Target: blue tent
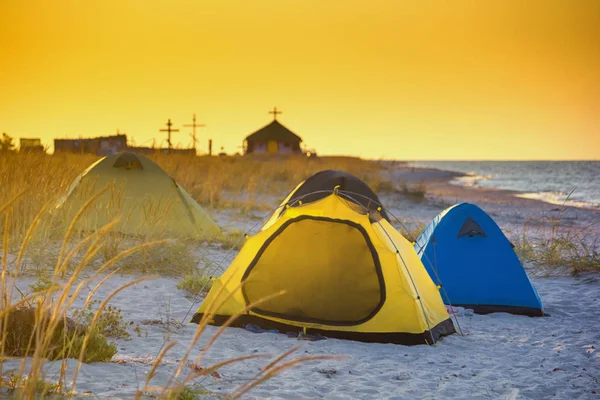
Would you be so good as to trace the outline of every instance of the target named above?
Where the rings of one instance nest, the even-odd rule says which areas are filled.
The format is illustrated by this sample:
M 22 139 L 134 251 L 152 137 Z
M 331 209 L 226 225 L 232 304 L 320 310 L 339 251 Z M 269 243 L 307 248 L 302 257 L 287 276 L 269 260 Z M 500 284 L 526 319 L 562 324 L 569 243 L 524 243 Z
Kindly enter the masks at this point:
M 473 309 L 477 313 L 506 312 L 534 316 L 543 316 L 543 309 L 540 297 L 530 281 L 510 242 L 490 216 L 477 206 L 469 203 L 463 203 L 451 207 L 437 215 L 415 242 L 415 248 L 432 279 L 437 283 L 443 285 L 442 296 L 444 303 Z

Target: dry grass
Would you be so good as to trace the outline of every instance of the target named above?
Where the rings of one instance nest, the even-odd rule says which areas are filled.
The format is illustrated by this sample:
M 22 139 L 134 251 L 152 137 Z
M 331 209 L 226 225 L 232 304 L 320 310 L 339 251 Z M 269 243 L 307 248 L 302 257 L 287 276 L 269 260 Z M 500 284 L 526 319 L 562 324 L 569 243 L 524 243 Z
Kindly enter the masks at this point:
M 123 335 L 120 313 L 109 307 L 110 299 L 119 292 L 147 278 L 139 278 L 114 290 L 112 294 L 99 301 L 94 299 L 96 291 L 116 273 L 140 272 L 186 276 L 197 272 L 198 256 L 194 255 L 203 244 L 182 239 L 170 240 L 156 236 L 125 238 L 113 231 L 118 221 L 113 221 L 95 232 L 83 232 L 76 229 L 77 222 L 88 209 L 92 211 L 95 198 L 91 198 L 70 221 L 61 221 L 52 210 L 77 176 L 99 157 L 87 155 L 58 155 L 2 153 L 0 157 L 0 244 L 2 273 L 0 279 L 0 360 L 11 358 L 9 336 L 19 337 L 20 355 L 28 354 L 31 362 L 26 366 L 24 358 L 17 373 L 3 374 L 0 362 L 0 373 L 3 377 L 2 389 L 10 391 L 16 398 L 31 398 L 46 394 L 67 395 L 76 391 L 77 372 L 83 362 L 109 359 L 117 349 L 103 334 Z M 271 210 L 274 196 L 281 198 L 305 178 L 322 169 L 342 169 L 354 174 L 376 189 L 386 186 L 376 163 L 345 157 L 317 158 L 292 157 L 283 159 L 261 159 L 250 157 L 201 157 L 169 156 L 158 154 L 150 157 L 156 162 L 202 205 L 209 208 L 240 208 L 243 214 Z M 167 345 L 156 360 L 143 389 L 139 391 L 138 398 L 146 393 L 163 398 L 191 398 L 195 391 L 188 387 L 198 377 L 209 376 L 225 365 L 260 356 L 256 355 L 229 360 L 204 368 L 199 366 L 203 356 L 233 319 L 221 329 L 192 363 L 188 360 L 211 315 L 210 311 L 198 327 L 187 353 L 180 362 L 168 384 L 156 389 L 150 382 L 173 344 Z M 232 398 L 238 398 L 266 380 L 299 363 L 328 357 L 303 357 L 285 361 L 296 349 L 271 362 L 252 379 L 233 392 Z M 61 359 L 65 357 L 77 358 L 79 366 L 71 382 L 67 382 L 65 360 L 57 383 L 47 383 L 44 368 L 48 359 Z M 25 273 L 35 273 L 40 278 L 31 287 L 30 294 L 20 293 L 12 278 Z M 88 295 L 82 311 L 78 313 L 73 309 L 73 302 L 87 287 L 98 279 L 102 279 Z M 243 238 L 239 232 L 229 232 L 218 239 L 224 247 L 238 247 Z M 23 308 L 28 308 L 32 319 L 26 328 L 10 321 Z M 74 335 L 66 327 L 67 315 L 74 315 L 85 328 Z M 191 290 L 197 286 L 195 278 L 189 281 Z M 84 279 L 81 274 L 84 270 L 93 272 Z
M 148 157 L 159 165 L 202 205 L 215 208 L 237 206 L 237 202 L 248 206 L 253 205 L 261 209 L 260 202 L 265 195 L 273 195 L 280 196 L 287 193 L 308 176 L 325 169 L 341 169 L 359 177 L 376 191 L 381 187 L 391 187 L 381 174 L 382 168 L 378 163 L 351 157 L 334 157 L 308 158 L 303 156 L 280 158 L 267 158 L 235 156 L 231 157 L 188 156 L 156 154 Z M 100 157 L 80 154 L 58 155 L 3 153 L 0 157 L 0 181 L 3 185 L 3 189 L 0 193 L 0 204 L 5 204 L 22 191 L 27 189 L 27 194 L 15 206 L 14 214 L 29 216 L 29 220 L 18 224 L 28 228 L 34 215 L 50 200 L 64 194 L 71 183 L 77 176 Z
M 548 276 L 566 274 L 576 275 L 582 272 L 600 272 L 600 251 L 599 253 L 600 236 L 592 231 L 593 225 L 582 228 L 565 227 L 562 223 L 565 208 L 562 208 L 559 214 L 555 216 L 544 215 L 540 217 L 530 218 L 524 223 L 522 230 L 513 237 L 513 242 L 517 254 L 523 263 L 529 263 L 535 267 L 537 273 Z
M 116 345 L 107 343 L 106 339 L 99 331 L 98 321 L 102 319 L 110 298 L 123 289 L 146 278 L 140 278 L 116 290 L 101 303 L 85 326 L 67 317 L 77 296 L 83 293 L 86 287 L 103 274 L 108 273 L 108 277 L 112 276 L 116 271 L 113 267 L 121 258 L 129 256 L 139 250 L 160 243 L 150 243 L 124 251 L 104 263 L 91 278 L 79 279 L 79 275 L 86 265 L 99 251 L 101 242 L 100 238 L 108 232 L 112 224 L 91 234 L 73 246 L 73 250 L 69 250 L 67 244 L 71 238 L 68 234 L 77 221 L 73 221 L 67 232 L 51 277 L 43 285 L 39 285 L 31 295 L 25 295 L 7 278 L 9 274 L 19 276 L 22 265 L 23 256 L 37 225 L 33 222 L 21 243 L 16 261 L 10 270 L 8 263 L 8 244 L 10 236 L 11 219 L 16 201 L 0 208 L 0 214 L 4 214 L 4 223 L 2 261 L 2 271 L 0 285 L 0 356 L 2 360 L 12 356 L 29 356 L 31 361 L 26 375 L 26 362 L 23 358 L 18 374 L 13 376 L 19 377 L 17 383 L 11 382 L 20 388 L 17 394 L 20 398 L 32 398 L 39 394 L 40 383 L 45 381 L 43 367 L 47 359 L 59 359 L 76 358 L 80 363 L 92 361 L 106 361 L 116 353 Z M 77 261 L 69 279 L 63 280 L 66 267 L 72 260 L 77 249 L 84 251 L 81 259 Z M 101 280 L 88 295 L 84 308 L 91 304 L 95 292 L 107 279 Z M 55 392 L 61 392 L 67 380 L 62 373 Z M 66 370 L 66 361 L 63 361 L 62 371 Z M 0 376 L 2 367 L 0 362 Z
M 76 177 L 99 157 L 87 155 L 60 155 L 1 153 L 0 158 L 0 233 L 2 240 L 0 244 L 2 273 L 0 278 L 0 361 L 11 357 L 29 355 L 29 365 L 23 359 L 19 370 L 9 376 L 3 373 L 0 362 L 1 390 L 8 390 L 17 398 L 31 398 L 48 394 L 67 395 L 76 391 L 77 374 L 82 363 L 97 360 L 108 360 L 117 349 L 104 335 L 123 336 L 127 334 L 122 328 L 122 316 L 109 305 L 111 298 L 119 292 L 147 278 L 139 278 L 114 290 L 112 294 L 99 301 L 94 299 L 96 291 L 116 273 L 136 272 L 187 276 L 197 272 L 198 256 L 192 255 L 205 244 L 182 239 L 166 240 L 161 237 L 124 237 L 114 232 L 117 220 L 90 234 L 75 228 L 86 211 L 94 211 L 94 201 L 101 195 L 93 196 L 70 221 L 64 221 L 52 211 Z M 283 159 L 244 157 L 187 157 L 156 154 L 151 157 L 195 199 L 209 209 L 236 207 L 245 215 L 272 210 L 274 197 L 281 198 L 307 177 L 322 169 L 342 169 L 359 177 L 376 189 L 386 186 L 376 163 L 345 157 L 316 158 L 292 157 Z M 199 325 L 187 352 L 167 385 L 157 388 L 151 384 L 158 368 L 173 345 L 167 345 L 156 360 L 143 389 L 138 392 L 138 398 L 146 393 L 163 398 L 192 398 L 195 391 L 189 387 L 196 378 L 211 375 L 224 366 L 261 355 L 255 355 L 229 360 L 204 368 L 198 364 L 223 331 L 237 316 L 219 330 L 199 356 L 191 363 L 189 357 L 211 316 L 210 311 Z M 232 398 L 238 398 L 256 386 L 298 363 L 332 357 L 303 357 L 285 361 L 296 349 L 292 350 L 271 362 L 251 380 L 243 384 L 233 393 Z M 76 358 L 79 365 L 71 382 L 67 382 L 66 359 L 62 364 L 61 373 L 56 383 L 47 383 L 44 368 L 48 359 L 62 359 L 66 357 Z M 30 294 L 20 292 L 11 279 L 24 273 L 36 273 L 39 279 L 30 289 Z M 238 248 L 244 239 L 239 232 L 228 232 L 218 239 L 224 247 Z M 82 310 L 78 312 L 71 306 L 87 286 L 101 279 L 88 295 Z M 11 319 L 25 308 L 31 310 L 27 315 L 32 318 L 27 325 L 17 324 Z M 10 337 L 18 339 L 19 355 L 12 352 Z M 198 275 L 188 281 L 190 289 L 197 289 Z M 75 335 L 65 325 L 73 323 L 78 327 Z M 79 321 L 68 320 L 67 315 L 74 315 Z M 92 271 L 83 278 L 81 272 Z
M 405 182 L 402 182 L 400 192 L 406 197 L 412 200 L 417 202 L 421 202 L 425 200 L 427 192 L 427 188 L 424 182 L 422 181 L 417 184 L 413 185 L 409 185 Z
M 162 167 L 201 204 L 214 208 L 229 207 L 233 204 L 237 209 L 240 203 L 249 209 L 266 210 L 261 204 L 265 202 L 270 203 L 270 196 L 282 196 L 289 192 L 300 182 L 316 172 L 326 169 L 341 169 L 357 176 L 376 189 L 382 180 L 379 164 L 350 157 L 335 157 L 309 158 L 301 156 L 280 158 L 268 157 L 244 157 L 240 156 L 228 157 L 190 157 L 184 162 L 177 157 L 162 155 L 156 155 L 151 158 Z
M 122 250 L 99 266 L 93 275 L 83 278 L 81 273 L 102 249 L 104 236 L 109 235 L 115 222 L 74 242 L 70 236 L 77 221 L 77 216 L 67 228 L 54 268 L 50 276 L 35 286 L 35 290 L 29 295 L 22 294 L 8 275 L 18 276 L 27 247 L 35 233 L 35 223 L 27 230 L 18 250 L 18 257 L 10 268 L 8 262 L 8 245 L 15 198 L 10 203 L 0 207 L 0 216 L 4 216 L 3 249 L 1 256 L 0 302 L 0 391 L 5 391 L 18 399 L 39 398 L 48 395 L 69 396 L 75 394 L 77 377 L 83 363 L 94 361 L 107 361 L 118 351 L 115 345 L 107 342 L 105 335 L 121 337 L 129 334 L 124 330 L 121 312 L 108 305 L 114 296 L 125 289 L 153 277 L 141 277 L 119 287 L 102 300 L 94 299 L 96 291 L 120 270 L 118 262 L 131 257 L 138 252 L 163 245 L 166 241 L 146 243 Z M 208 306 L 210 310 L 200 323 L 184 357 L 178 361 L 177 368 L 166 385 L 157 388 L 152 386 L 151 382 L 163 360 L 175 343 L 168 344 L 157 357 L 149 374 L 143 389 L 137 392 L 137 399 L 148 393 L 161 398 L 193 398 L 195 392 L 188 387 L 197 378 L 211 375 L 226 365 L 266 355 L 253 355 L 227 360 L 205 368 L 200 366 L 200 362 L 222 333 L 239 315 L 234 315 L 211 339 L 194 361 L 190 363 L 190 356 L 213 314 L 222 304 Z M 282 360 L 298 349 L 295 348 L 267 364 L 254 379 L 242 384 L 233 394 L 231 398 L 238 398 L 253 388 L 285 370 L 305 361 L 336 358 L 327 356 L 302 357 L 288 361 Z M 44 367 L 49 360 L 62 360 L 61 371 L 56 383 L 48 383 Z M 2 369 L 3 361 L 15 357 L 22 359 L 17 372 L 9 370 L 5 375 Z M 73 302 L 79 297 L 85 295 L 86 289 L 100 279 L 87 294 L 82 311 L 73 312 Z M 71 379 L 67 378 L 67 358 L 74 358 L 79 361 Z M 66 277 L 65 272 L 72 262 L 73 267 Z M 248 306 L 244 312 L 255 306 L 259 302 Z M 74 316 L 75 320 L 68 319 L 69 313 Z
M 235 157 L 199 157 L 176 155 L 155 154 L 150 157 L 181 185 L 198 202 L 209 209 L 238 208 L 243 215 L 253 217 L 254 213 L 263 214 L 273 209 L 274 203 L 290 191 L 300 182 L 316 172 L 325 169 L 342 169 L 359 177 L 376 190 L 393 187 L 390 183 L 382 177 L 382 166 L 377 163 L 349 157 L 306 158 L 302 156 L 281 158 Z M 28 252 L 25 256 L 25 270 L 38 273 L 51 267 L 56 263 L 58 255 L 57 245 L 65 235 L 68 222 L 62 221 L 60 216 L 51 212 L 61 197 L 66 194 L 71 183 L 77 176 L 99 157 L 75 154 L 50 155 L 31 153 L 0 153 L 0 204 L 11 203 L 12 217 L 8 225 L 0 224 L 0 235 L 7 228 L 11 234 L 6 248 L 13 254 L 33 226 L 35 231 L 29 238 Z M 189 268 L 198 261 L 190 254 L 199 244 L 178 240 L 158 249 L 147 249 L 142 254 L 142 258 L 130 259 L 124 271 L 161 274 L 173 270 L 172 266 L 184 266 L 174 271 L 178 276 L 193 272 Z M 160 236 L 129 238 L 126 243 L 117 235 L 103 235 L 103 244 L 96 257 L 90 264 L 96 266 L 118 253 L 120 249 L 164 238 Z M 229 246 L 232 239 L 231 234 L 215 239 Z M 75 238 L 84 237 L 80 232 L 75 231 L 70 234 Z M 87 212 L 94 212 L 97 208 L 93 203 Z

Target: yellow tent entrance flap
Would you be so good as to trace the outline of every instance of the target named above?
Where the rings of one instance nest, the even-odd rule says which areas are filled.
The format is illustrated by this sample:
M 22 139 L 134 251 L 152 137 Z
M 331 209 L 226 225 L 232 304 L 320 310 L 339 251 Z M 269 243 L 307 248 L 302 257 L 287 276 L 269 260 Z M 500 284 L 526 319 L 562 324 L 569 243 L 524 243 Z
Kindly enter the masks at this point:
M 369 319 L 381 308 L 385 299 L 385 288 L 378 256 L 365 231 L 360 225 L 347 221 L 341 221 L 320 217 L 302 216 L 288 221 L 280 227 L 262 247 L 244 275 L 245 284 L 242 289 L 247 304 L 253 303 L 274 293 L 285 290 L 286 294 L 261 304 L 252 311 L 258 314 L 309 322 L 315 322 L 333 325 L 353 325 Z M 284 268 L 281 267 L 281 254 L 285 254 L 286 249 L 292 249 L 296 255 L 289 258 Z M 329 246 L 322 245 L 329 241 Z M 362 294 L 356 297 L 357 292 Z
M 214 325 L 222 325 L 230 316 L 242 311 L 247 305 L 282 291 L 282 295 L 266 301 L 236 320 L 233 326 L 243 326 L 248 323 L 254 323 L 266 329 L 277 329 L 283 332 L 298 332 L 305 328 L 308 333 L 318 333 L 329 337 L 367 341 L 408 344 L 432 343 L 444 335 L 454 333 L 454 329 L 436 286 L 432 281 L 411 244 L 384 219 L 370 219 L 368 214 L 358 210 L 357 206 L 333 193 L 323 199 L 297 207 L 285 208 L 282 214 L 267 227 L 248 239 L 236 258 L 212 288 L 193 319 L 197 323 L 210 308 L 209 304 L 222 304 L 210 317 Z

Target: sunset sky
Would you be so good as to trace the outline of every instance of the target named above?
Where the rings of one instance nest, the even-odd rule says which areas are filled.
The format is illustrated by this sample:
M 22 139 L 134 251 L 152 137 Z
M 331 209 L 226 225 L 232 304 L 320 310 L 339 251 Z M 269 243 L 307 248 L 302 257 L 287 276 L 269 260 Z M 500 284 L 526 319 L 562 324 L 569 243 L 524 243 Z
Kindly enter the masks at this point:
M 180 130 L 172 141 L 188 147 L 190 129 L 180 127 L 196 115 L 208 127 L 200 131 L 200 150 L 206 150 L 209 136 L 216 150 L 239 151 L 244 137 L 272 120 L 268 112 L 274 105 L 284 111 L 279 120 L 303 138 L 306 145 L 322 154 L 352 154 L 370 158 L 425 159 L 600 159 L 600 0 L 414 1 L 384 0 L 188 0 L 18 1 L 0 0 L 0 131 L 15 137 L 41 137 L 44 144 L 51 145 L 53 138 L 108 135 L 119 129 L 141 145 L 151 145 L 153 136 L 162 144 L 166 137 L 158 132 L 169 117 Z

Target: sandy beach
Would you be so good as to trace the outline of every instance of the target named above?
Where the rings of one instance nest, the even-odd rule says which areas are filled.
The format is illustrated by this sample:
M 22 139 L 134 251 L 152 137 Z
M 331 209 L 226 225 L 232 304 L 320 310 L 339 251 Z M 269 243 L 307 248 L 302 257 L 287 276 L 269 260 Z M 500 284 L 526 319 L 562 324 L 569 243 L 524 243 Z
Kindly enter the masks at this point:
M 208 392 L 207 398 L 220 398 L 254 377 L 270 360 L 297 345 L 302 346 L 293 357 L 311 355 L 329 355 L 344 356 L 343 360 L 311 361 L 286 371 L 248 393 L 244 399 L 430 399 L 445 398 L 468 399 L 591 399 L 600 397 L 600 334 L 596 326 L 600 318 L 600 280 L 597 275 L 542 277 L 528 264 L 530 275 L 542 299 L 548 317 L 536 318 L 499 313 L 487 315 L 456 316 L 461 332 L 444 338 L 434 346 L 411 346 L 365 343 L 332 339 L 310 342 L 276 333 L 256 333 L 240 328 L 228 328 L 201 362 L 204 367 L 232 358 L 255 354 L 268 354 L 265 358 L 244 361 L 225 367 L 216 374 L 196 380 L 193 384 Z M 77 396 L 107 399 L 130 399 L 143 386 L 152 362 L 166 341 L 177 341 L 164 359 L 151 385 L 165 385 L 189 345 L 197 325 L 187 322 L 203 298 L 193 298 L 176 287 L 178 280 L 160 277 L 128 288 L 116 296 L 110 304 L 121 309 L 125 320 L 141 327 L 141 332 L 126 340 L 116 340 L 118 352 L 109 363 L 91 363 L 83 366 L 77 380 Z M 427 188 L 427 198 L 419 203 L 399 193 L 383 195 L 382 200 L 391 213 L 406 224 L 427 223 L 444 208 L 458 201 L 475 202 L 492 215 L 509 236 L 534 216 L 557 213 L 557 206 L 519 197 L 508 191 L 465 187 L 450 183 L 458 174 L 430 169 L 415 169 L 400 165 L 391 170 L 392 182 L 414 184 L 424 182 Z M 221 226 L 253 233 L 266 215 L 228 210 L 213 213 Z M 569 209 L 562 214 L 567 228 L 589 225 L 600 218 L 598 210 Z M 214 275 L 220 274 L 235 255 L 214 245 L 199 250 L 219 266 Z M 126 275 L 112 277 L 96 294 L 96 298 L 104 298 L 117 287 L 137 277 Z M 194 359 L 218 329 L 210 326 L 190 355 Z M 58 379 L 60 362 L 49 362 L 47 366 L 47 381 Z M 18 277 L 14 283 L 24 289 L 36 280 L 32 277 Z M 20 366 L 18 360 L 4 362 L 5 373 Z M 86 291 L 76 299 L 74 307 L 81 307 L 85 299 Z M 74 370 L 76 362 L 71 360 L 68 374 Z

